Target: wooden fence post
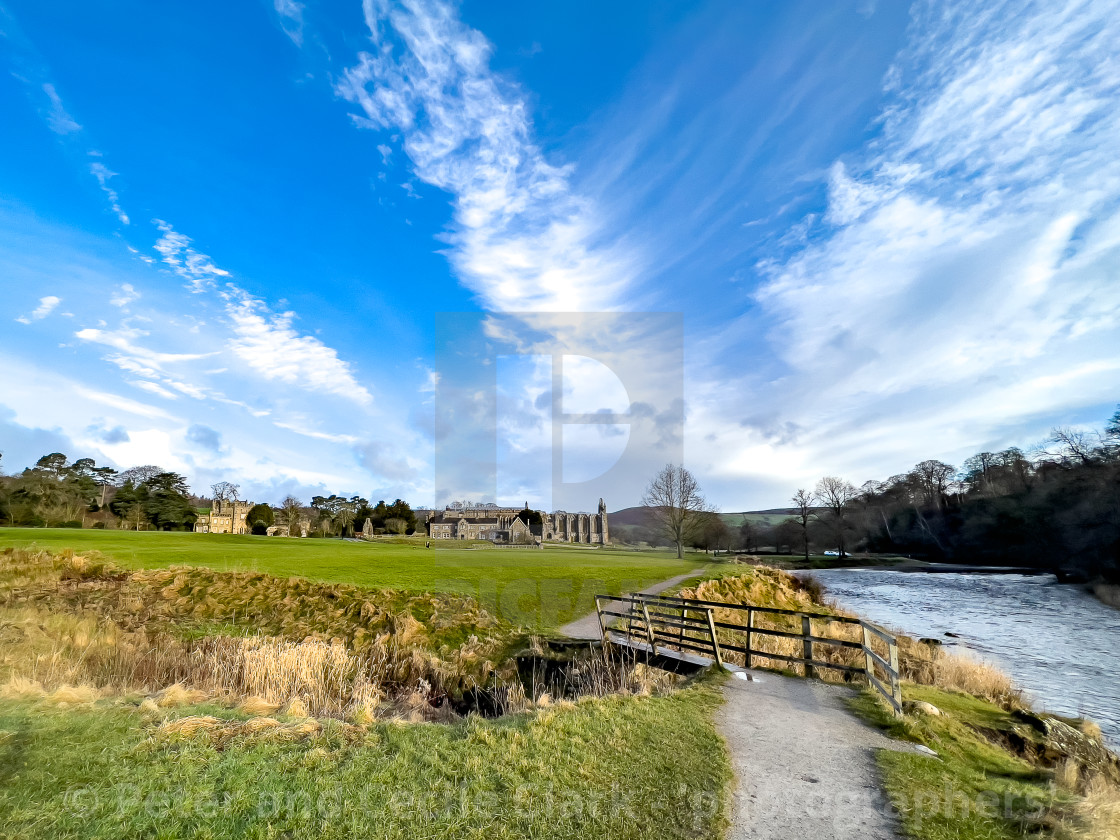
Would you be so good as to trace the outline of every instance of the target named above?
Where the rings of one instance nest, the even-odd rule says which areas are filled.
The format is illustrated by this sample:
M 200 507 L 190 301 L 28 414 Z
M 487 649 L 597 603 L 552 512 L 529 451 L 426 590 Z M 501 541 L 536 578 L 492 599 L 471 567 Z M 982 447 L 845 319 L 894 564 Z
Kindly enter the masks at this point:
M 748 608 L 748 619 L 746 633 L 746 640 L 745 667 L 750 669 L 753 665 L 752 631 L 754 627 L 755 613 L 753 609 Z
M 812 642 L 810 638 L 812 634 L 811 620 L 808 615 L 802 615 L 803 654 L 804 664 L 804 674 L 806 678 L 814 678 L 816 674 L 814 666 L 811 664 L 812 656 Z
M 865 671 L 869 687 L 874 687 L 873 681 L 874 673 L 874 664 L 871 653 L 871 634 L 868 628 L 861 622 L 861 626 L 863 635 L 863 642 L 865 665 Z
M 688 609 L 682 604 L 681 609 L 681 625 L 679 629 L 678 640 L 678 647 L 683 656 L 684 626 L 687 622 Z
M 647 605 L 643 602 L 642 605 L 642 609 L 646 626 L 648 640 L 651 647 L 651 652 L 655 655 L 657 655 L 657 651 L 656 640 L 652 624 L 650 618 Z
M 707 607 L 706 614 L 709 627 L 716 664 L 722 669 L 724 666 L 717 635 L 712 609 Z
M 598 620 L 601 632 L 601 637 L 604 643 L 607 641 L 607 633 L 602 612 L 602 608 L 600 603 L 600 599 L 596 595 L 595 599 L 595 603 Z
M 896 713 L 901 715 L 902 705 L 902 699 L 900 677 L 900 661 L 897 641 L 896 639 L 888 643 L 889 647 L 889 659 L 892 673 L 890 674 L 892 695 L 894 699 L 896 707 Z

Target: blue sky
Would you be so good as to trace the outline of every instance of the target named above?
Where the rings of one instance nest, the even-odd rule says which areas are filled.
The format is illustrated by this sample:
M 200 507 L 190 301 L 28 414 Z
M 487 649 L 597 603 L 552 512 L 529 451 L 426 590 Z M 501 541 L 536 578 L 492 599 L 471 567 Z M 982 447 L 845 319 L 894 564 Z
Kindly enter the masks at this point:
M 197 490 L 227 478 L 255 500 L 335 491 L 429 503 L 434 496 L 435 312 L 681 312 L 685 371 L 683 458 L 725 510 L 779 505 L 824 474 L 881 479 L 930 456 L 958 463 L 974 451 L 1039 442 L 1054 424 L 1098 426 L 1120 400 L 1120 64 L 1117 2 L 977 3 L 683 3 L 325 2 L 48 4 L 0 0 L 0 467 L 14 472 L 53 449 L 124 466 L 151 462 L 186 473 Z M 526 464 L 540 464 L 548 419 L 537 378 L 521 371 L 505 388 L 527 410 L 501 428 Z M 548 479 L 532 471 L 500 486 L 543 502 Z M 607 499 L 613 509 L 638 501 L 641 479 L 628 497 Z

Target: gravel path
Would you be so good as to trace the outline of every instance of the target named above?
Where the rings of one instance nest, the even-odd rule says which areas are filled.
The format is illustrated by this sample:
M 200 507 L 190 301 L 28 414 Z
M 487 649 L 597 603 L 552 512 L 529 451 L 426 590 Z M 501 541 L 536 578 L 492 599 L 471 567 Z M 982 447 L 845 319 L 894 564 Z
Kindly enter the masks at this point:
M 571 638 L 575 639 L 596 640 L 601 638 L 601 632 L 597 612 L 592 613 L 560 627 L 558 632 Z M 641 594 L 658 594 L 690 578 L 702 573 L 704 569 L 696 569 L 691 572 L 668 579 L 641 590 Z M 615 601 L 605 608 L 609 611 L 621 612 L 629 605 Z
M 730 678 L 724 690 L 726 702 L 717 715 L 717 726 L 729 745 L 736 778 L 735 792 L 730 807 L 731 828 L 727 840 L 811 838 L 815 840 L 850 838 L 864 840 L 898 840 L 897 821 L 883 791 L 873 751 L 878 748 L 912 751 L 912 745 L 894 741 L 860 722 L 844 707 L 843 698 L 850 695 L 850 689 L 817 681 L 751 671 L 748 680 Z

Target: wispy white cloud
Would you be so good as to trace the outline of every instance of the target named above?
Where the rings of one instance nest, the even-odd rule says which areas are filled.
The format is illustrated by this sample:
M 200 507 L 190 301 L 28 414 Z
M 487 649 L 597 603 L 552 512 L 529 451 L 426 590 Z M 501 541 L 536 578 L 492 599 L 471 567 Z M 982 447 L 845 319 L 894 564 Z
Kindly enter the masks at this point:
M 110 303 L 115 306 L 123 308 L 127 306 L 140 298 L 140 294 L 130 283 L 124 283 L 119 286 L 117 291 L 110 297 Z
M 67 111 L 53 84 L 46 83 L 41 86 L 50 103 L 50 108 L 46 115 L 47 122 L 52 131 L 61 135 L 67 135 L 80 131 L 83 127 L 73 119 Z
M 126 325 L 114 330 L 99 328 L 85 328 L 75 333 L 76 337 L 82 340 L 105 345 L 121 351 L 130 359 L 141 363 L 156 370 L 163 370 L 165 365 L 207 358 L 215 353 L 170 353 L 151 350 L 139 344 L 138 340 L 149 335 L 149 331 Z
M 48 316 L 58 305 L 62 301 L 59 297 L 51 295 L 40 298 L 39 306 L 28 315 L 18 317 L 14 320 L 24 324 L 29 324 L 34 321 L 40 320 Z
M 293 327 L 295 312 L 274 313 L 261 301 L 239 290 L 227 292 L 227 316 L 232 324 L 234 336 L 228 344 L 232 352 L 266 379 L 299 386 L 306 389 L 343 397 L 363 405 L 372 405 L 373 399 L 368 389 L 357 382 L 351 365 L 339 357 L 337 351 L 313 336 L 302 334 Z
M 167 412 L 154 406 L 132 400 L 115 393 L 79 385 L 73 384 L 67 391 L 92 402 L 101 404 L 110 408 L 148 419 L 174 419 Z
M 751 454 L 756 471 L 765 472 L 783 457 L 807 470 L 897 471 L 919 457 L 963 455 L 973 447 L 1021 442 L 1024 427 L 1043 432 L 1057 414 L 1115 398 L 1115 348 L 1120 345 L 1120 149 L 1120 66 L 1113 60 L 1120 37 L 1120 3 L 1078 2 L 917 4 L 906 47 L 888 75 L 881 133 L 860 152 L 836 163 L 829 172 L 827 213 L 807 218 L 791 252 L 760 265 L 766 280 L 755 295 L 770 333 L 769 349 L 780 361 L 780 377 L 740 389 L 756 403 L 734 409 L 744 419 L 737 430 L 718 419 L 727 409 L 727 389 L 696 385 L 700 409 L 692 418 L 717 445 L 708 452 L 713 468 L 729 476 L 746 468 L 743 460 L 718 457 L 730 447 Z M 766 430 L 799 428 L 795 447 Z M 727 345 L 713 342 L 703 357 L 726 356 Z M 1077 388 L 1059 386 L 1076 369 Z M 719 335 L 725 341 L 744 325 L 737 323 Z
M 153 222 L 162 234 L 153 248 L 162 256 L 162 262 L 170 266 L 175 273 L 189 282 L 188 288 L 196 293 L 212 289 L 216 278 L 225 278 L 230 276 L 229 272 L 216 266 L 209 256 L 198 252 L 191 247 L 191 239 L 185 235 L 176 231 L 169 223 L 156 218 Z
M 350 365 L 339 357 L 336 351 L 317 338 L 302 334 L 293 327 L 295 312 L 273 313 L 264 302 L 248 294 L 230 282 L 217 295 L 224 305 L 225 320 L 231 331 L 223 340 L 230 351 L 266 380 L 282 382 L 308 390 L 341 396 L 364 406 L 372 404 L 372 396 L 367 388 L 358 383 Z M 230 402 L 221 392 L 211 387 L 187 381 L 187 376 L 204 377 L 199 371 L 186 372 L 185 364 L 213 357 L 217 351 L 201 353 L 176 353 L 152 349 L 147 344 L 152 332 L 133 325 L 130 318 L 114 329 L 103 327 L 82 328 L 74 334 L 78 339 L 112 348 L 117 351 L 104 357 L 124 372 L 143 379 L 130 379 L 129 383 L 166 398 L 184 395 L 197 399 L 212 399 Z
M 771 278 L 758 297 L 782 322 L 784 357 L 798 368 L 810 368 L 837 353 L 839 339 L 849 348 L 846 355 L 869 354 L 846 377 L 870 387 L 905 387 L 957 378 L 1040 355 L 1072 331 L 1081 332 L 1120 305 L 1120 290 L 1109 276 L 1118 258 L 1117 213 L 1120 196 L 1120 163 L 1115 138 L 1120 137 L 1120 72 L 1109 58 L 1120 35 L 1120 5 L 1075 2 L 1021 10 L 1017 3 L 986 15 L 928 13 L 917 17 L 916 48 L 901 59 L 911 81 L 897 88 L 882 137 L 852 177 L 841 163 L 832 170 L 826 228 L 819 239 L 786 262 L 766 267 Z M 916 347 L 915 333 L 929 337 Z
M 99 160 L 91 164 L 90 171 L 98 181 L 99 185 L 108 198 L 112 209 L 122 223 L 126 225 L 130 224 L 130 219 L 122 210 L 117 192 L 109 186 L 109 180 L 118 174 L 111 171 Z
M 214 353 L 171 353 L 156 351 L 144 346 L 140 341 L 149 336 L 149 332 L 125 325 L 116 330 L 93 328 L 83 329 L 74 334 L 79 339 L 112 347 L 122 352 L 109 354 L 105 359 L 126 373 L 142 379 L 126 379 L 129 384 L 168 399 L 177 399 L 181 394 L 197 400 L 215 399 L 224 400 L 223 394 L 212 389 L 185 381 L 184 374 L 168 372 L 168 367 L 174 366 L 181 372 L 187 363 L 210 357 Z
M 310 438 L 320 440 L 351 445 L 357 443 L 360 439 L 356 436 L 348 434 L 338 434 L 320 431 L 315 429 L 308 428 L 296 422 L 273 421 L 276 427 Z
M 274 0 L 274 8 L 280 20 L 281 27 L 296 46 L 303 46 L 303 14 L 305 5 L 294 0 Z
M 439 0 L 423 0 L 393 7 L 385 0 L 365 0 L 364 12 L 374 46 L 343 74 L 337 93 L 361 108 L 358 125 L 400 132 L 404 149 L 418 178 L 453 195 L 454 217 L 447 255 L 460 278 L 492 310 L 598 310 L 617 307 L 637 268 L 637 256 L 617 242 L 605 242 L 595 207 L 571 187 L 571 168 L 549 162 L 535 140 L 528 106 L 521 90 L 489 69 L 491 45 L 481 33 L 463 24 L 453 6 Z
M 77 148 L 87 139 L 83 127 L 70 113 L 52 78 L 49 68 L 43 57 L 24 33 L 17 20 L 7 8 L 0 4 L 0 41 L 6 61 L 10 59 L 14 69 L 11 76 L 21 83 L 50 130 L 64 139 L 64 143 Z M 128 216 L 121 207 L 117 192 L 107 185 L 114 174 L 98 162 L 90 170 L 108 198 L 114 213 L 123 224 L 129 224 Z M 102 152 L 87 148 L 89 157 L 102 158 Z
M 128 380 L 129 384 L 135 387 L 166 399 L 173 400 L 178 398 L 177 394 L 157 383 L 149 380 Z

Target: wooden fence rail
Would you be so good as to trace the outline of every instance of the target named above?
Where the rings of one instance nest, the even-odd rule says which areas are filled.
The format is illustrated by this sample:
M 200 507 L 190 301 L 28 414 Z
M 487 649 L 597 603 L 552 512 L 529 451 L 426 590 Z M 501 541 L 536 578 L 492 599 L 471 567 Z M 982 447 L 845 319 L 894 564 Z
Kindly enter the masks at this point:
M 656 655 L 700 654 L 722 667 L 732 658 L 741 658 L 743 667 L 750 668 L 763 659 L 802 665 L 805 677 L 815 677 L 818 669 L 829 669 L 865 679 L 899 715 L 902 710 L 897 637 L 878 626 L 858 618 L 742 604 L 735 604 L 639 593 L 619 596 L 597 595 L 595 599 L 603 640 L 630 645 L 639 641 Z M 858 664 L 819 658 L 822 646 L 863 652 L 853 658 Z M 859 641 L 827 635 L 830 625 L 852 625 L 860 627 Z M 793 654 L 766 649 L 761 643 L 767 638 L 794 640 Z M 716 620 L 716 611 L 726 611 L 744 620 L 740 622 Z M 784 627 L 763 626 L 759 619 L 767 619 Z

